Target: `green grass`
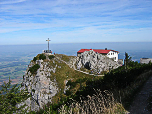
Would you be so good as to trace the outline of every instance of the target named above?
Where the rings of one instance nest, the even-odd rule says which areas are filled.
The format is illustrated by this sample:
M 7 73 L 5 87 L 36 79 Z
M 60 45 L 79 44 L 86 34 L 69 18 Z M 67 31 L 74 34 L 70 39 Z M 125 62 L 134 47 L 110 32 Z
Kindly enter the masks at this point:
M 47 56 L 50 58 L 48 59 L 52 59 L 56 56 L 52 55 Z
M 29 70 L 32 74 L 36 74 L 37 70 L 41 67 L 37 64 L 35 64 L 35 65 L 29 68 Z
M 117 99 L 120 99 L 121 96 L 122 102 L 123 104 L 126 109 L 129 109 L 130 106 L 134 100 L 135 96 L 139 93 L 145 83 L 149 78 L 152 74 L 152 71 L 145 71 L 145 72 L 138 76 L 137 80 L 134 81 L 131 85 L 126 88 L 119 91 L 119 96 L 116 91 L 114 94 L 115 94 L 116 97 L 116 95 L 120 97 L 118 98 L 117 96 Z
M 61 97 L 61 96 L 66 98 L 67 96 L 63 94 L 65 86 L 66 86 L 65 83 L 66 80 L 72 80 L 70 81 L 75 82 L 79 79 L 92 79 L 96 77 L 92 76 L 76 71 L 73 69 L 69 67 L 69 66 L 62 62 L 59 63 L 58 60 L 52 59 L 51 61 L 50 59 L 49 65 L 55 67 L 56 63 L 57 65 L 57 66 L 61 66 L 61 68 L 56 67 L 58 68 L 56 68 L 56 72 L 55 73 L 51 72 L 52 76 L 51 74 L 50 78 L 53 82 L 55 78 L 56 79 L 59 89 L 60 90 L 58 94 L 53 98 L 53 102 L 56 103 L 58 102 Z M 70 90 L 71 92 L 71 94 L 75 94 L 78 89 L 80 88 L 80 84 L 78 83 L 76 83 L 76 86 Z M 61 56 L 60 57 L 65 59 L 63 60 L 68 62 L 68 60 L 71 60 L 69 59 L 73 57 L 71 55 L 70 57 L 68 56 L 62 55 L 58 55 L 58 57 Z M 84 81 L 83 86 L 85 86 L 86 85 Z M 55 63 L 52 62 L 55 61 Z M 98 78 L 97 76 L 96 78 Z
M 58 54 L 54 55 L 56 56 L 65 61 L 65 62 L 69 62 L 71 58 L 74 58 L 76 56 L 69 56 L 62 54 Z
M 96 92 L 93 90 L 101 90 L 101 93 L 106 90 L 107 90 L 111 93 L 113 93 L 113 98 L 117 101 L 116 106 L 116 112 L 118 108 L 118 112 L 125 107 L 126 110 L 130 105 L 133 100 L 134 96 L 139 92 L 142 87 L 142 86 L 146 81 L 152 75 L 152 71 L 146 70 L 140 70 L 136 69 L 142 67 L 140 68 L 146 69 L 151 67 L 145 65 L 141 66 L 140 64 L 134 65 L 134 62 L 131 69 L 128 68 L 128 71 L 125 71 L 123 67 L 117 69 L 105 74 L 105 77 L 96 77 L 85 74 L 82 73 L 74 70 L 64 63 L 58 60 L 56 57 L 60 57 L 59 58 L 67 62 L 68 62 L 74 57 L 72 56 L 68 56 L 60 54 L 58 54 L 54 55 L 57 56 L 49 61 L 49 67 L 53 67 L 53 68 L 57 65 L 55 73 L 51 72 L 51 74 L 50 78 L 52 81 L 56 80 L 59 92 L 54 96 L 52 100 L 53 104 L 49 105 L 48 103 L 48 107 L 53 107 L 50 109 L 55 110 L 61 106 L 62 104 L 66 104 L 71 98 L 75 100 L 79 103 L 80 97 L 81 96 L 85 97 L 86 99 L 89 94 L 90 98 L 92 98 Z M 66 79 L 67 80 L 68 80 L 67 86 L 70 85 L 70 89 L 66 91 L 69 94 L 64 94 L 63 92 L 66 85 L 65 84 Z M 150 110 L 151 106 L 151 95 L 148 100 L 149 103 L 148 107 Z M 46 61 L 47 62 L 49 60 L 44 60 L 44 62 Z M 107 101 L 106 97 L 105 96 L 105 101 Z M 42 110 L 43 113 L 46 110 Z M 47 109 L 47 113 L 49 108 Z M 60 66 L 61 68 L 57 67 Z M 86 69 L 82 69 L 85 70 L 86 72 Z M 118 102 L 118 107 L 117 105 Z M 120 106 L 120 110 L 119 109 Z

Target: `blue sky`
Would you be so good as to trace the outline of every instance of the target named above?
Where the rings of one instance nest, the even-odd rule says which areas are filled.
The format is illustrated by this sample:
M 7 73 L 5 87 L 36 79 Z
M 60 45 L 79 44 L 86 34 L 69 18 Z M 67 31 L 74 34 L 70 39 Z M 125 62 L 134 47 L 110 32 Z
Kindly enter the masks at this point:
M 0 0 L 0 45 L 21 44 L 45 44 L 47 38 L 51 38 L 51 43 L 73 43 L 96 42 L 152 42 L 152 0 Z

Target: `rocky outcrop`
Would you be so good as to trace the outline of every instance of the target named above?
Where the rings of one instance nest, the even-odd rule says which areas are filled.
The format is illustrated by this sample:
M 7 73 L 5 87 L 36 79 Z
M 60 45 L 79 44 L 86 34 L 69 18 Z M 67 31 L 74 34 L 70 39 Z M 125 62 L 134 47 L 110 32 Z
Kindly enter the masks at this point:
M 19 104 L 18 107 L 23 104 L 25 103 L 29 108 L 29 110 L 34 111 L 36 111 L 43 107 L 46 104 L 50 102 L 51 104 L 52 100 L 52 97 L 55 96 L 58 91 L 58 88 L 56 80 L 52 81 L 50 80 L 51 72 L 55 73 L 58 66 L 57 65 L 53 66 L 50 66 L 49 62 L 45 62 L 42 60 L 36 60 L 36 63 L 35 62 L 31 62 L 28 67 L 24 76 L 23 77 L 23 81 L 21 85 L 22 85 L 21 89 L 24 90 L 28 89 L 27 90 L 31 96 L 31 97 L 27 99 L 24 103 Z M 32 73 L 28 70 L 34 65 L 38 63 L 40 67 L 37 71 L 36 74 L 30 74 Z
M 68 64 L 70 67 L 71 68 L 76 69 L 75 66 L 77 60 L 76 57 L 74 57 L 70 59 L 68 63 Z
M 48 103 L 52 103 L 52 99 L 61 89 L 58 85 L 56 76 L 52 76 L 56 74 L 55 73 L 59 74 L 59 71 L 66 65 L 67 65 L 75 70 L 79 69 L 84 67 L 93 71 L 93 73 L 100 73 L 103 71 L 104 71 L 114 68 L 112 69 L 119 67 L 119 64 L 111 59 L 103 55 L 99 54 L 97 54 L 93 51 L 89 51 L 87 52 L 82 53 L 80 57 L 69 57 L 69 61 L 65 61 L 60 58 L 56 56 L 53 59 L 49 60 L 49 58 L 45 59 L 44 61 L 42 60 L 31 61 L 26 71 L 24 77 L 23 75 L 23 80 L 21 86 L 21 90 L 27 90 L 31 96 L 31 97 L 26 100 L 26 101 L 19 104 L 18 103 L 17 107 L 23 106 L 21 105 L 26 104 L 29 109 L 27 109 L 33 111 L 37 111 L 41 108 Z M 35 72 L 32 74 L 30 69 L 34 67 L 35 65 L 38 66 L 36 72 Z M 70 88 L 68 87 L 70 86 L 65 86 L 63 93 L 65 94 L 68 89 Z M 65 85 L 66 85 L 68 76 L 67 76 L 65 80 L 63 78 L 64 84 Z
M 104 55 L 97 53 L 96 53 L 92 50 L 88 51 L 83 52 L 85 53 L 80 53 L 82 54 L 78 57 L 77 58 L 77 64 L 76 62 L 77 69 L 79 69 L 83 68 L 83 67 L 93 71 L 93 73 L 99 73 L 99 74 L 103 71 L 108 71 L 108 70 L 117 68 L 121 65 L 119 64 L 112 59 L 111 59 Z

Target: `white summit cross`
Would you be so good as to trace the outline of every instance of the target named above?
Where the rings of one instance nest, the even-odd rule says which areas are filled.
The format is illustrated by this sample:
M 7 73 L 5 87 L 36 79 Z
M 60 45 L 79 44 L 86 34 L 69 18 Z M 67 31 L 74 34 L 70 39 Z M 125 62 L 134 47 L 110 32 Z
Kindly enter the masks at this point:
M 49 40 L 49 37 L 48 40 L 45 41 L 48 41 L 48 54 L 49 52 L 49 41 L 50 41 L 52 40 Z

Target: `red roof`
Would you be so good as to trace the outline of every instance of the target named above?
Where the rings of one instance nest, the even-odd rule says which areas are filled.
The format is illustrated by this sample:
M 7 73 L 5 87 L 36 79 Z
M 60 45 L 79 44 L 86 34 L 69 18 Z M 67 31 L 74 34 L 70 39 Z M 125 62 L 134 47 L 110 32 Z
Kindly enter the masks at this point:
M 93 50 L 91 49 L 82 49 L 77 52 L 78 53 L 84 53 L 82 52 Z
M 107 50 L 97 49 L 93 49 L 94 51 L 102 54 L 106 54 L 110 52 L 112 50 Z
M 104 49 L 106 50 L 102 49 L 82 49 L 77 52 L 78 53 L 84 53 L 82 52 L 93 50 L 95 52 L 103 54 L 107 54 L 111 51 L 118 52 L 119 54 L 119 52 L 114 50 L 110 50 Z

